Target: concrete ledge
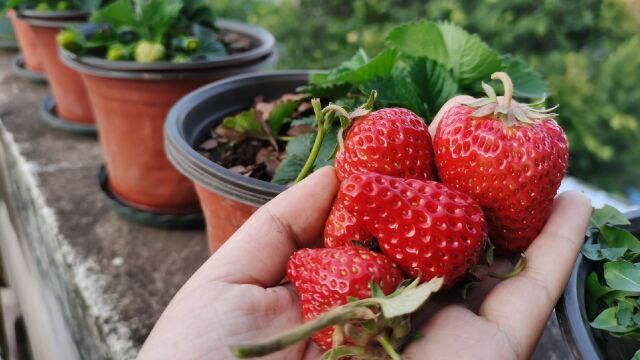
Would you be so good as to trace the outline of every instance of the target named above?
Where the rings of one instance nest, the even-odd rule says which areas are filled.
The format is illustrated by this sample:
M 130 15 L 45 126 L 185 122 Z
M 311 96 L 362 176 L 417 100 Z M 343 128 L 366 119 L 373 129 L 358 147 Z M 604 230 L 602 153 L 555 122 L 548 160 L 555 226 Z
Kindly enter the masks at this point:
M 0 113 L 1 171 L 4 185 L 1 196 L 7 204 L 23 250 L 32 254 L 41 283 L 50 291 L 61 321 L 67 328 L 81 358 L 105 358 L 126 359 L 134 357 L 162 310 L 181 285 L 206 258 L 208 252 L 204 231 L 163 231 L 129 223 L 119 218 L 106 207 L 96 182 L 96 174 L 102 161 L 97 140 L 71 135 L 49 127 L 40 121 L 37 114 L 37 105 L 48 93 L 48 89 L 17 78 L 10 74 L 10 59 L 13 54 L 0 53 Z M 2 239 L 2 251 L 5 256 L 6 239 Z

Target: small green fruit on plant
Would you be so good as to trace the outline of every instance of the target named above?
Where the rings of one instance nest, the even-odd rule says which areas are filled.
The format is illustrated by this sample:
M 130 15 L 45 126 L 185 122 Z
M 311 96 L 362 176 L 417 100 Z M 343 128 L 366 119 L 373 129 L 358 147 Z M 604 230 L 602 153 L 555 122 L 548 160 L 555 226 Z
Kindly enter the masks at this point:
M 161 60 L 165 54 L 165 47 L 160 43 L 156 43 L 148 41 L 143 40 L 138 43 L 135 49 L 134 56 L 135 61 L 142 63 L 150 63 Z

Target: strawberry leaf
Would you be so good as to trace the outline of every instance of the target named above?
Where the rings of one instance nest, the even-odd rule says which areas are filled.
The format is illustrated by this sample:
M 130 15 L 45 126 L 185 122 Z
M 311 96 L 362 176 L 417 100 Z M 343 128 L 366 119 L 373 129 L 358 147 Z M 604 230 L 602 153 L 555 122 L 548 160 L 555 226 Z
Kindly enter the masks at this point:
M 386 37 L 385 44 L 389 47 L 409 56 L 424 57 L 445 65 L 449 65 L 449 53 L 438 25 L 433 22 L 423 20 L 399 26 L 390 31 Z
M 589 273 L 586 283 L 587 287 L 587 291 L 589 295 L 587 298 L 587 310 L 589 318 L 592 318 L 596 316 L 598 308 L 598 300 L 607 294 L 614 290 L 602 285 L 599 280 L 598 276 L 595 272 Z
M 430 296 L 433 293 L 439 290 L 443 283 L 443 278 L 435 278 L 416 287 L 412 286 L 415 282 L 400 293 L 395 296 L 378 299 L 376 299 L 380 306 L 383 314 L 387 319 L 412 313 L 418 309 Z
M 601 229 L 600 234 L 600 244 L 609 248 L 621 248 L 628 249 L 636 254 L 640 254 L 640 240 L 631 233 L 625 230 L 614 227 L 608 225 L 604 225 Z
M 458 26 L 448 22 L 445 22 L 437 24 L 440 30 L 449 54 L 448 66 L 452 69 L 455 77 L 461 85 L 468 85 L 473 84 L 480 80 L 487 78 L 493 73 L 502 69 L 502 62 L 499 55 L 476 35 L 470 34 Z
M 589 223 L 589 226 L 593 228 L 602 228 L 605 224 L 616 225 L 629 225 L 630 223 L 623 213 L 622 213 L 611 205 L 605 205 L 601 208 L 594 209 Z
M 450 70 L 446 68 L 441 64 L 433 60 L 424 57 L 413 59 L 409 65 L 409 76 L 420 98 L 427 106 L 428 115 L 429 119 L 433 117 L 444 104 L 448 100 L 457 94 L 458 90 L 458 86 Z
M 375 90 L 378 92 L 377 99 L 377 107 L 383 107 L 397 106 L 406 108 L 425 118 L 427 114 L 427 111 L 422 100 L 418 94 L 416 87 L 409 78 L 409 75 L 403 70 L 398 68 L 386 76 L 375 78 L 360 86 L 359 90 L 363 93 L 367 94 Z
M 300 101 L 286 101 L 275 104 L 271 111 L 269 115 L 268 122 L 271 130 L 271 134 L 277 135 L 285 124 L 291 121 L 291 116 L 297 109 L 300 104 Z
M 230 116 L 224 119 L 222 125 L 226 128 L 231 129 L 237 132 L 242 134 L 263 136 L 266 135 L 262 126 L 256 117 L 256 113 L 254 109 L 242 112 L 234 116 Z

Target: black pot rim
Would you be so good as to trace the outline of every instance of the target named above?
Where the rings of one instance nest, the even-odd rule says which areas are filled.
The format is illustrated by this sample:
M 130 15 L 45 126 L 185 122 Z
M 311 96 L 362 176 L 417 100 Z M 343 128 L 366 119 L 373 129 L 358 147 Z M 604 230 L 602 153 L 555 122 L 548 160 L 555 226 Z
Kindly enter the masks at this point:
M 584 294 L 579 293 L 577 284 L 586 282 L 587 260 L 580 253 L 573 268 L 568 284 L 563 294 L 556 305 L 556 314 L 563 336 L 567 342 L 572 353 L 577 358 L 590 360 L 591 359 L 595 360 L 604 358 L 602 354 L 595 341 L 593 331 L 589 324 L 584 303 Z M 626 217 L 631 220 L 640 218 L 640 209 L 625 213 Z
M 60 48 L 60 55 L 64 63 L 82 72 L 94 75 L 107 77 L 126 78 L 132 77 L 147 78 L 159 73 L 201 71 L 226 70 L 230 68 L 246 66 L 274 58 L 275 50 L 275 39 L 272 34 L 262 27 L 251 25 L 245 23 L 228 20 L 217 20 L 217 24 L 222 30 L 234 32 L 249 37 L 258 45 L 250 50 L 222 57 L 218 59 L 177 63 L 167 61 L 155 62 L 147 64 L 130 61 L 111 61 L 95 57 L 78 56 L 70 52 Z
M 262 82 L 270 82 L 283 77 L 298 78 L 302 81 L 306 81 L 310 72 L 299 70 L 290 71 L 275 71 L 242 75 L 228 78 L 202 87 L 185 96 L 173 106 L 168 115 L 165 124 L 165 150 L 169 159 L 181 172 L 199 185 L 213 192 L 219 193 L 242 203 L 256 207 L 262 205 L 286 189 L 286 186 L 276 184 L 241 175 L 211 161 L 196 151 L 186 140 L 181 126 L 184 118 L 193 103 L 200 103 L 215 94 L 224 92 L 229 83 L 245 83 L 254 84 Z
M 74 23 L 80 23 L 86 21 L 91 13 L 83 10 L 69 11 L 41 12 L 38 11 L 22 9 L 16 12 L 18 18 L 25 21 L 33 26 L 56 28 L 63 28 Z

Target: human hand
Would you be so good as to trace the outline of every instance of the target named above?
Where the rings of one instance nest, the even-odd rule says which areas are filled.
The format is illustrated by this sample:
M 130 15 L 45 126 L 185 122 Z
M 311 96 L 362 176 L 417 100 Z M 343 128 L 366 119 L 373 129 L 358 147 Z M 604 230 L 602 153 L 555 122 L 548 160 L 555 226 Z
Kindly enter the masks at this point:
M 139 359 L 234 359 L 229 350 L 230 345 L 253 342 L 292 328 L 301 323 L 297 296 L 290 285 L 282 283 L 288 258 L 298 248 L 320 246 L 323 227 L 338 187 L 333 168 L 323 168 L 258 210 L 187 282 L 167 307 L 140 352 Z M 552 215 L 541 234 L 526 252 L 528 267 L 516 277 L 499 283 L 487 279 L 469 302 L 450 305 L 447 293 L 425 307 L 432 309 L 420 332 L 425 336 L 409 346 L 403 355 L 404 359 L 422 359 L 427 353 L 432 359 L 459 358 L 485 358 L 496 359 L 527 358 L 533 350 L 548 318 L 567 281 L 583 240 L 591 209 L 589 200 L 579 193 L 569 192 L 557 197 Z M 317 359 L 322 352 L 311 342 L 303 342 L 264 359 Z

